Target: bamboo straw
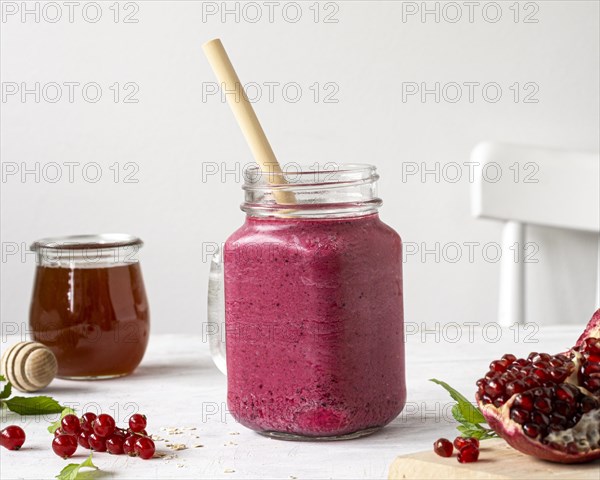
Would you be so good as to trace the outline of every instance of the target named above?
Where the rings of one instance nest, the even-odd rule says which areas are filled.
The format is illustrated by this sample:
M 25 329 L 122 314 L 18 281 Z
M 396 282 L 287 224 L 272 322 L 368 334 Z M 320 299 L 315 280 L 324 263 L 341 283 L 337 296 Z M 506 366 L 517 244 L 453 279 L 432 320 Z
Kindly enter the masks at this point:
M 257 163 L 263 173 L 268 173 L 269 183 L 276 185 L 286 183 L 280 166 L 268 140 L 235 70 L 219 38 L 213 39 L 203 45 L 204 52 L 221 86 L 225 91 L 227 100 Z M 278 204 L 295 204 L 295 197 L 292 192 L 274 191 L 274 198 Z

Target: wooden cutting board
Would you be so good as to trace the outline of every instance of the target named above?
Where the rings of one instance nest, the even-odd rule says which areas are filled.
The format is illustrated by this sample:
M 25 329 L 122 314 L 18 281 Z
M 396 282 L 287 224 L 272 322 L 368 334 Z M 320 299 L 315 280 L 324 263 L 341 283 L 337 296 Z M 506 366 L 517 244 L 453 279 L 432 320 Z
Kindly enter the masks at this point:
M 600 461 L 579 465 L 563 465 L 539 460 L 521 453 L 508 446 L 503 440 L 486 440 L 481 443 L 481 447 L 479 461 L 468 464 L 458 464 L 455 453 L 451 458 L 444 458 L 435 454 L 432 450 L 408 455 L 398 456 L 391 465 L 388 478 L 392 480 L 431 479 L 482 479 L 486 480 L 507 479 L 524 479 L 528 480 L 539 479 L 549 480 L 556 479 L 563 479 L 600 480 Z

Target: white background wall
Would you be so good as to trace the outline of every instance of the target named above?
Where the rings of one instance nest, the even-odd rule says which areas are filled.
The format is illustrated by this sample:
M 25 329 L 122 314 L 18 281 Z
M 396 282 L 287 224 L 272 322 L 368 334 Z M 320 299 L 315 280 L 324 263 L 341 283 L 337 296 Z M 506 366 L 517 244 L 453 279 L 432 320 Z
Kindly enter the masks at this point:
M 232 168 L 252 159 L 230 111 L 217 95 L 203 99 L 203 91 L 215 81 L 200 47 L 209 38 L 221 36 L 244 83 L 255 82 L 264 86 L 256 108 L 281 162 L 369 162 L 379 167 L 383 219 L 399 231 L 406 242 L 431 249 L 453 242 L 479 242 L 472 263 L 464 246 L 462 259 L 411 256 L 405 263 L 406 320 L 414 322 L 488 322 L 496 319 L 499 264 L 484 260 L 481 247 L 500 238 L 500 224 L 470 217 L 468 170 L 458 182 L 417 175 L 402 179 L 402 172 L 412 161 L 431 169 L 468 161 L 471 148 L 482 139 L 598 151 L 599 122 L 599 10 L 597 2 L 540 1 L 519 3 L 519 22 L 515 22 L 513 2 L 499 2 L 502 17 L 494 24 L 495 7 L 479 1 L 471 23 L 467 4 L 456 1 L 463 18 L 452 24 L 457 9 L 442 2 L 427 2 L 428 9 L 439 8 L 440 16 L 401 15 L 422 2 L 321 2 L 319 22 L 314 22 L 314 2 L 299 2 L 302 18 L 293 24 L 296 8 L 288 2 L 275 2 L 272 23 L 265 2 L 226 4 L 242 13 L 221 18 L 222 2 L 142 1 L 119 6 L 121 17 L 115 24 L 113 2 L 100 2 L 102 17 L 94 24 L 95 8 L 82 1 L 70 23 L 68 6 L 58 2 L 63 18 L 51 24 L 57 12 L 39 2 L 27 2 L 28 8 L 40 8 L 39 24 L 32 15 L 8 14 L 22 2 L 2 2 L 1 78 L 5 95 L 13 86 L 61 83 L 63 98 L 51 104 L 56 92 L 50 86 L 37 104 L 32 94 L 22 100 L 20 93 L 2 98 L 1 128 L 3 173 L 1 199 L 2 270 L 1 274 L 2 322 L 26 322 L 34 268 L 33 255 L 9 254 L 16 247 L 40 237 L 59 234 L 123 231 L 139 235 L 146 243 L 142 259 L 155 332 L 198 332 L 205 318 L 208 263 L 202 251 L 221 241 L 244 220 L 238 206 L 242 199 L 239 182 L 230 174 L 223 183 L 217 174 L 203 180 L 203 171 L 214 163 Z M 528 320 L 541 323 L 584 323 L 594 309 L 597 236 L 530 227 L 528 240 L 539 244 L 538 263 L 528 265 Z M 445 100 L 455 94 L 449 89 L 437 104 L 430 94 L 423 103 L 418 95 L 402 99 L 402 83 L 498 82 L 504 95 L 496 104 L 485 99 L 479 86 L 471 103 L 463 85 L 463 98 L 455 104 Z M 71 104 L 64 82 L 99 83 L 103 95 L 96 104 L 85 100 L 78 86 Z M 271 103 L 265 82 L 299 83 L 303 96 L 295 103 L 285 99 L 279 86 Z M 514 102 L 511 84 L 535 82 L 537 103 Z M 137 83 L 136 103 L 114 102 L 111 84 Z M 115 181 L 110 165 L 138 164 L 137 183 Z M 95 161 L 102 167 L 102 178 L 96 184 L 84 179 L 81 167 Z M 338 85 L 337 103 L 324 103 L 322 86 L 329 81 Z M 32 170 L 39 166 L 40 178 L 6 174 L 23 163 Z M 52 161 L 62 166 L 62 179 L 53 184 Z M 66 162 L 80 162 L 70 184 Z M 321 98 L 315 103 L 310 85 L 321 83 Z M 136 23 L 123 23 L 123 16 L 135 10 Z M 262 11 L 262 19 L 252 24 L 257 4 Z M 338 23 L 324 23 L 327 12 Z M 523 22 L 529 13 L 538 23 Z M 219 13 L 202 16 L 215 7 Z

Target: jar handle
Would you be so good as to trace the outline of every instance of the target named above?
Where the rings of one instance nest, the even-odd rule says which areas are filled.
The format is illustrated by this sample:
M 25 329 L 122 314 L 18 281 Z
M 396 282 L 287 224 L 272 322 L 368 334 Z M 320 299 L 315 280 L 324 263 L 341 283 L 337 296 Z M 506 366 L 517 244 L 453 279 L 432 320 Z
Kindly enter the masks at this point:
M 210 350 L 213 362 L 222 373 L 226 374 L 226 358 L 225 335 L 225 306 L 224 283 L 224 268 L 221 250 L 217 247 L 216 251 L 212 256 L 210 268 L 208 288 L 208 300 L 207 304 L 208 308 L 208 322 L 206 332 L 209 342 Z

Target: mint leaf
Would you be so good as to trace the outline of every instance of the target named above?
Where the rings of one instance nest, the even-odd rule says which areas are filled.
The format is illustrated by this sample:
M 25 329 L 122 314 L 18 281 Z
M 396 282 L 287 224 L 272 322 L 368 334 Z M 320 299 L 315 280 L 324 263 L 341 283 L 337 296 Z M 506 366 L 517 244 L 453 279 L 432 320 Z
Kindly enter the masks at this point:
M 5 382 L 6 380 L 4 376 L 2 375 L 0 375 L 0 381 Z
M 63 468 L 59 474 L 55 477 L 59 480 L 75 480 L 80 478 L 88 477 L 91 472 L 89 470 L 82 472 L 79 471 L 83 468 L 89 468 L 97 470 L 99 468 L 92 463 L 92 454 L 90 453 L 89 457 L 84 461 L 80 464 L 69 464 Z
M 51 423 L 51 425 L 47 428 L 48 432 L 53 434 L 61 425 L 61 420 L 67 415 L 77 413 L 73 409 L 69 407 L 64 407 L 59 418 L 57 421 Z
M 429 380 L 441 386 L 448 391 L 451 397 L 456 401 L 463 419 L 470 423 L 476 424 L 481 423 L 487 423 L 485 419 L 477 407 L 476 407 L 464 396 L 444 382 L 436 379 L 431 379 Z M 453 413 L 454 415 L 454 408 Z
M 56 413 L 61 413 L 64 407 L 60 405 L 57 401 L 50 397 L 46 396 L 22 397 L 17 396 L 3 401 L 3 402 L 8 408 L 10 410 L 21 415 L 36 415 Z
M 8 382 L 3 388 L 1 392 L 0 393 L 0 399 L 4 399 L 9 397 L 11 394 L 12 390 L 12 386 L 10 382 Z

